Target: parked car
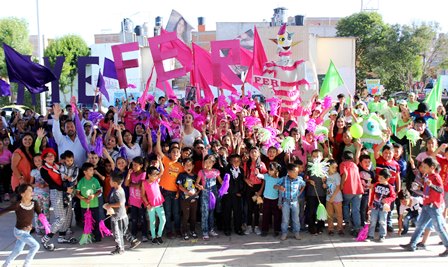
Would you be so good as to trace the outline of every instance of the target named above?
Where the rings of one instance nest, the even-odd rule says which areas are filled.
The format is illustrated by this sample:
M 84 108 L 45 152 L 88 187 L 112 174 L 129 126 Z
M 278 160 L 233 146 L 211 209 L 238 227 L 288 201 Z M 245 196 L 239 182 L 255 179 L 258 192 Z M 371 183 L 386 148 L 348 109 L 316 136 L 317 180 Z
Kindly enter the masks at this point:
M 8 105 L 10 106 L 5 106 L 0 109 L 0 111 L 5 111 L 6 114 L 5 115 L 6 120 L 9 121 L 11 117 L 12 112 L 14 111 L 19 112 L 22 116 L 23 117 L 27 109 L 34 111 L 33 109 L 23 105 Z M 35 117 L 40 116 L 40 114 L 36 113 L 35 112 Z

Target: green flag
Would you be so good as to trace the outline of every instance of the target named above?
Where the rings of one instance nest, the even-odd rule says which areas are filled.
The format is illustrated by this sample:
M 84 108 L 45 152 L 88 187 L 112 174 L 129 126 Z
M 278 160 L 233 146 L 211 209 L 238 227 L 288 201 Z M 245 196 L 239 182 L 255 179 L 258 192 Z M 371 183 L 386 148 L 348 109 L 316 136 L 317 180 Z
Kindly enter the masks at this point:
M 319 92 L 319 99 L 323 99 L 326 96 L 333 90 L 338 87 L 344 84 L 344 83 L 339 73 L 331 60 L 330 59 L 330 64 Z
M 439 104 L 441 104 L 442 93 L 443 87 L 442 89 L 441 79 L 440 75 L 437 80 L 436 84 L 432 89 L 429 94 L 426 98 L 424 102 L 427 104 L 430 111 L 437 114 L 437 108 Z M 429 118 L 427 127 L 431 132 L 435 137 L 437 134 L 437 120 L 435 119 L 430 119 Z

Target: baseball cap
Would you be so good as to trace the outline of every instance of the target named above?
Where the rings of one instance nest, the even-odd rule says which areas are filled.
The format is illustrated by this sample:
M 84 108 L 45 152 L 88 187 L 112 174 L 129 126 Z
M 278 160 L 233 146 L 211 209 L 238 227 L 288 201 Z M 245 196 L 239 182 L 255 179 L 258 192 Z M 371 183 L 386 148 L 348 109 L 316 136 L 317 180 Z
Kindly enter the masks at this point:
M 336 110 L 332 110 L 329 115 L 331 116 L 334 115 L 338 115 L 338 112 Z

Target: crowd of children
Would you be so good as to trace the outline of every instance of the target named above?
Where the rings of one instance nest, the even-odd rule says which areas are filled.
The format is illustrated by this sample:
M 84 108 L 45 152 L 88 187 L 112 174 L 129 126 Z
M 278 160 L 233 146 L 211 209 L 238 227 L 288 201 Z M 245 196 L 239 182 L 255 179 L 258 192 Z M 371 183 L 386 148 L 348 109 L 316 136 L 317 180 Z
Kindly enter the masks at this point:
M 143 107 L 134 102 L 124 104 L 120 111 L 111 106 L 105 115 L 85 109 L 73 113 L 74 106 L 66 106 L 67 114 L 56 104 L 39 132 L 39 144 L 34 151 L 28 151 L 29 144 L 21 139 L 15 140 L 17 150 L 28 152 L 20 160 L 27 160 L 33 168 L 30 181 L 20 178 L 18 184 L 33 184 L 36 212 L 49 217 L 49 207 L 54 207 L 51 232 L 44 234 L 44 227 L 38 221 L 35 226 L 45 248 L 52 250 L 51 238 L 58 233 L 58 243 L 76 243 L 70 225 L 73 204 L 76 221 L 81 224 L 86 208 L 90 210 L 96 223 L 93 232 L 95 243 L 102 240 L 97 223 L 106 217 L 106 211 L 113 210 L 110 225 L 114 233 L 116 248 L 111 254 L 124 253 L 124 240 L 131 242 L 131 248 L 135 248 L 142 242 L 163 243 L 163 238 L 208 239 L 218 236 L 221 231 L 226 235 L 273 235 L 285 241 L 290 230 L 298 241 L 305 231 L 312 235 L 351 235 L 356 237 L 364 227 L 368 227 L 367 239 L 383 242 L 388 235 L 396 231 L 392 218 L 394 212 L 398 213 L 398 235 L 407 235 L 413 221 L 417 226 L 409 244 L 402 246 L 412 252 L 417 246 L 417 240 L 431 222 L 448 249 L 448 242 L 445 224 L 448 184 L 448 151 L 446 143 L 438 146 L 448 125 L 438 123 L 440 132 L 432 133 L 427 126 L 427 121 L 445 115 L 443 110 L 431 114 L 422 103 L 416 106 L 413 97 L 397 105 L 379 102 L 378 97 L 373 100 L 354 98 L 348 106 L 343 95 L 338 95 L 338 102 L 325 107 L 322 102 L 316 100 L 306 119 L 328 128 L 328 134 L 320 136 L 287 111 L 278 115 L 257 100 L 246 97 L 245 101 L 235 101 L 223 106 L 217 101 L 200 105 L 193 103 L 166 105 L 164 97 Z M 379 142 L 374 143 L 352 136 L 351 126 L 362 121 L 369 114 L 375 113 L 388 126 L 377 134 Z M 407 129 L 418 132 L 419 140 L 413 145 L 403 132 Z M 323 220 L 317 213 L 321 205 L 326 206 L 327 220 Z M 13 129 L 23 138 L 29 135 L 17 127 L 17 118 Z M 27 222 L 15 230 L 28 231 L 32 222 Z M 395 113 L 395 119 L 389 120 L 382 109 Z M 320 164 L 328 169 L 317 172 L 311 168 Z M 12 155 L 13 170 L 20 156 Z M 18 187 L 18 194 L 23 195 L 27 188 Z M 23 212 L 19 205 L 15 212 L 19 215 Z M 24 206 L 31 202 L 23 196 Z M 17 249 L 7 261 L 14 259 Z M 448 250 L 439 255 L 448 257 Z M 288 148 L 287 141 L 293 142 Z

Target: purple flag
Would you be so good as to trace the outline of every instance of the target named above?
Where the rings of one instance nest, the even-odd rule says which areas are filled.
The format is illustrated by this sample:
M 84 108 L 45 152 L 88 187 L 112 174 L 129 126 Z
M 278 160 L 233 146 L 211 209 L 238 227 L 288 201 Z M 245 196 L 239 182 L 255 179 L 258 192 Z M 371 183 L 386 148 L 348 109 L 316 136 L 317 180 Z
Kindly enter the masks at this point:
M 104 66 L 103 71 L 104 77 L 106 77 L 114 79 L 118 79 L 116 70 L 115 66 L 114 61 L 111 60 L 107 58 L 105 58 L 104 62 Z
M 22 55 L 16 51 L 11 47 L 5 44 L 3 44 L 4 51 L 7 69 L 9 78 L 11 82 L 20 82 L 24 84 L 32 94 L 38 94 L 48 90 L 45 84 L 57 79 L 55 75 L 48 68 L 37 63 L 32 62 L 29 56 Z
M 109 102 L 109 95 L 105 86 L 105 82 L 102 73 L 101 75 L 101 71 L 99 71 L 98 79 L 97 84 L 97 88 L 99 88 L 99 90 L 106 98 Z
M 10 84 L 9 84 L 5 81 L 1 79 L 0 80 L 0 96 L 9 96 L 11 95 Z

